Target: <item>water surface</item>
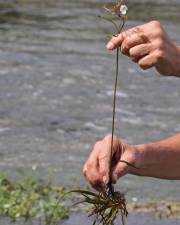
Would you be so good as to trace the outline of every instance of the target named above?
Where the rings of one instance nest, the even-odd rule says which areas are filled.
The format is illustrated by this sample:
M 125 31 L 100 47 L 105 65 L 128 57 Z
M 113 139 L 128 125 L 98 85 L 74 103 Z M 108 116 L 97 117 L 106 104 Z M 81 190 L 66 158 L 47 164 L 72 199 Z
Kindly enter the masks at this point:
M 49 169 L 56 168 L 55 181 L 56 183 L 72 186 L 76 177 L 78 184 L 84 185 L 81 169 L 95 142 L 111 132 L 112 102 L 113 92 L 115 55 L 106 51 L 107 34 L 111 31 L 110 24 L 97 20 L 97 15 L 103 13 L 102 6 L 102 1 L 75 1 L 71 0 L 19 1 L 6 0 L 0 2 L 0 135 L 0 152 L 1 158 L 0 165 L 1 171 L 5 171 L 11 174 L 16 171 L 22 171 L 34 164 L 38 164 L 40 175 L 47 176 Z M 156 141 L 175 134 L 180 131 L 180 80 L 175 78 L 161 78 L 153 69 L 145 72 L 124 57 L 120 57 L 121 79 L 118 92 L 116 134 L 121 136 L 129 143 L 142 143 Z M 179 42 L 180 28 L 180 7 L 177 0 L 176 4 L 134 3 L 129 5 L 129 20 L 127 24 L 127 28 L 155 19 L 159 19 L 175 41 Z M 127 176 L 119 182 L 120 189 L 128 190 L 128 198 L 136 197 L 142 200 L 161 198 L 167 198 L 180 199 L 179 191 L 180 181 L 163 181 L 155 179 Z

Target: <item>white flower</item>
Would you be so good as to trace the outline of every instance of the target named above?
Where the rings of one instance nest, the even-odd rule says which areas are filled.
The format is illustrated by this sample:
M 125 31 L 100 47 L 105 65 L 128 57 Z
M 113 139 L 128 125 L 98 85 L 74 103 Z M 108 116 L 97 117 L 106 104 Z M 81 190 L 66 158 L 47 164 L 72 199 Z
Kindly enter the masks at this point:
M 128 8 L 125 4 L 124 4 L 120 6 L 120 11 L 121 15 L 125 16 L 127 14 Z

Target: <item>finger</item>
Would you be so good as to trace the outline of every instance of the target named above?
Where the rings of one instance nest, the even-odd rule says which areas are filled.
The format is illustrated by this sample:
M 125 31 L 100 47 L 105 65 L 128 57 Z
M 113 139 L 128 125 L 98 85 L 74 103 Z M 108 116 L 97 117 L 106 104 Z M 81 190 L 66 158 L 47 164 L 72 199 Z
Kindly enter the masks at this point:
M 125 175 L 128 171 L 128 169 L 129 169 L 127 164 L 122 162 L 119 162 L 116 166 L 113 171 L 112 180 L 113 184 L 117 183 L 117 180 L 121 177 Z
M 120 34 L 116 37 L 113 37 L 108 43 L 106 46 L 107 49 L 109 50 L 113 50 L 119 46 L 120 46 L 122 42 L 124 37 L 122 36 L 124 35 Z
M 90 163 L 86 165 L 85 166 L 85 167 L 83 172 L 86 179 L 89 184 L 94 188 L 99 191 L 101 191 L 105 189 L 105 186 L 104 181 L 103 183 L 97 167 L 92 167 Z
M 121 153 L 120 159 L 119 161 L 113 169 L 112 174 L 112 182 L 115 184 L 119 178 L 126 174 L 128 170 L 128 165 L 126 163 L 122 162 L 124 160 L 125 161 L 127 160 L 127 156 L 123 153 L 125 153 L 125 147 L 123 143 L 123 141 L 120 146 L 119 144 L 119 146 Z
M 108 42 L 107 46 L 106 46 L 108 50 L 113 50 L 118 47 L 121 46 L 122 43 L 125 39 L 133 34 L 140 32 L 141 32 L 141 29 L 139 27 L 135 27 L 135 28 L 130 29 L 124 32 L 123 32 L 116 37 L 114 37 Z
M 129 56 L 129 53 L 130 49 L 134 47 L 135 46 L 143 44 L 148 42 L 148 40 L 144 35 L 139 33 L 134 33 L 136 34 L 131 35 L 124 39 L 124 41 L 122 43 L 121 48 L 121 52 L 125 55 Z
M 152 47 L 151 43 L 147 43 L 149 44 L 141 44 L 131 48 L 129 51 L 129 55 L 132 59 L 136 61 L 147 55 L 151 52 Z
M 150 69 L 151 68 L 156 65 L 158 58 L 158 54 L 154 53 L 152 53 L 142 58 L 138 61 L 139 66 L 144 70 Z
M 97 142 L 89 158 L 85 164 L 83 171 L 83 173 L 86 179 L 91 185 L 94 188 L 98 190 L 102 190 L 104 187 L 105 186 L 103 180 L 102 182 L 101 176 L 99 172 L 99 166 L 98 168 L 99 163 L 98 160 L 98 155 L 100 150 L 101 144 L 101 142 Z
M 103 147 L 100 152 L 99 155 L 99 171 L 102 177 L 103 182 L 107 185 L 109 181 L 109 172 L 110 168 L 109 168 L 111 157 L 111 145 L 112 137 L 110 136 L 108 136 L 104 138 L 102 147 Z

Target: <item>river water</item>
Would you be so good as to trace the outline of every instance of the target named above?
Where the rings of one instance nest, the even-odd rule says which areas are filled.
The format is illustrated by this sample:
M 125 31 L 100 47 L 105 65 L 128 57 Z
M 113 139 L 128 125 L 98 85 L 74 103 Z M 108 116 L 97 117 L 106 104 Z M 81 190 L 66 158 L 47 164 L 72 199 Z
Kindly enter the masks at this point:
M 82 175 L 82 167 L 95 142 L 111 132 L 112 104 L 115 64 L 115 53 L 109 53 L 105 48 L 105 44 L 108 40 L 107 36 L 111 29 L 110 24 L 97 20 L 97 15 L 102 14 L 103 1 L 57 0 L 32 0 L 26 1 L 0 0 L 0 157 L 0 170 L 13 176 L 29 169 L 33 164 L 38 166 L 37 172 L 45 177 L 54 170 L 55 183 L 72 186 L 76 180 L 77 184 L 83 186 L 85 182 Z M 123 56 L 120 59 L 120 73 L 121 79 L 118 90 L 116 132 L 129 143 L 140 143 L 156 141 L 175 134 L 180 131 L 180 80 L 176 78 L 162 78 L 153 70 L 143 71 Z M 127 24 L 127 28 L 155 19 L 159 19 L 175 41 L 179 42 L 180 28 L 180 9 L 179 0 L 172 4 L 142 3 L 135 1 L 129 5 L 129 20 Z M 153 199 L 180 199 L 180 181 L 164 181 L 156 179 L 125 176 L 118 184 L 119 188 L 128 191 L 128 198 L 144 200 Z

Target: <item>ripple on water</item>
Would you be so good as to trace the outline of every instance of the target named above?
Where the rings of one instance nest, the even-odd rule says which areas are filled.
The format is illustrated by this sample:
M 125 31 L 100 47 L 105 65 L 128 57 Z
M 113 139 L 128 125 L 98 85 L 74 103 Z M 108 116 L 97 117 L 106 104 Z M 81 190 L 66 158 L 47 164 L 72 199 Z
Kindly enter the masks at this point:
M 87 122 L 84 124 L 84 128 L 87 129 L 99 131 L 107 131 L 107 127 L 101 126 L 99 124 L 99 126 L 91 122 Z
M 122 91 L 117 91 L 116 96 L 122 98 L 128 98 L 128 94 Z M 106 91 L 106 95 L 109 96 L 113 96 L 114 92 L 110 90 L 108 91 Z
M 11 129 L 8 127 L 0 127 L 0 133 L 3 133 Z

